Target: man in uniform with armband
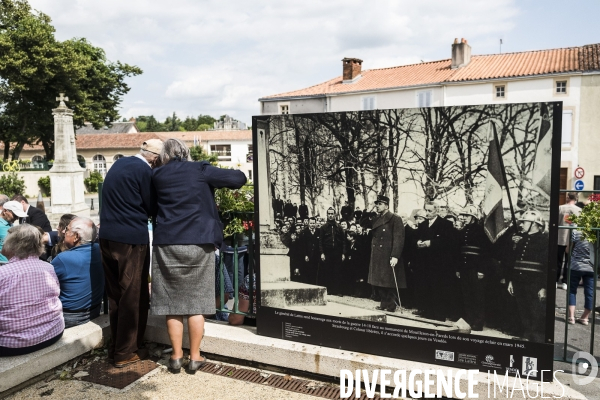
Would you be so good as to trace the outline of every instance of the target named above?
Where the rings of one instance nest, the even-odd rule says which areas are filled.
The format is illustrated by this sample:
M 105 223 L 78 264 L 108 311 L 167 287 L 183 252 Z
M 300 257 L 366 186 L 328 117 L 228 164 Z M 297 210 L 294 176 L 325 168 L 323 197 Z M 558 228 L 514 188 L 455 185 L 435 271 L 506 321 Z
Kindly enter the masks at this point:
M 490 241 L 485 233 L 482 225 L 478 223 L 478 209 L 473 205 L 468 205 L 459 215 L 459 219 L 463 225 L 462 229 L 458 231 L 460 255 L 457 264 L 457 270 L 456 274 L 460 281 L 460 285 L 465 315 L 465 320 L 470 324 L 473 331 L 482 331 L 485 320 L 485 288 L 483 280 L 488 269 Z
M 548 263 L 548 237 L 543 233 L 544 223 L 541 213 L 535 210 L 530 210 L 523 213 L 519 219 L 519 223 L 522 234 L 522 238 L 515 236 L 516 245 L 509 275 L 508 292 L 517 298 L 517 307 L 524 330 L 524 338 L 530 341 L 545 342 L 546 294 L 546 287 Z

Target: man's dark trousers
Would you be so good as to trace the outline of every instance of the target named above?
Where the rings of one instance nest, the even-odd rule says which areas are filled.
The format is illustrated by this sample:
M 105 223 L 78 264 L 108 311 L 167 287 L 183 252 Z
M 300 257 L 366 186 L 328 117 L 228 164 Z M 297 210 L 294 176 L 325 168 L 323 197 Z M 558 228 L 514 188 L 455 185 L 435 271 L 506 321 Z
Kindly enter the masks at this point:
M 149 299 L 148 281 L 150 256 L 149 251 L 149 245 L 134 245 L 117 242 L 104 239 L 100 239 L 100 244 L 106 283 L 106 290 L 109 301 L 109 312 L 111 332 L 111 344 L 109 348 L 109 356 L 113 354 L 115 362 L 128 360 L 141 347 L 148 319 Z

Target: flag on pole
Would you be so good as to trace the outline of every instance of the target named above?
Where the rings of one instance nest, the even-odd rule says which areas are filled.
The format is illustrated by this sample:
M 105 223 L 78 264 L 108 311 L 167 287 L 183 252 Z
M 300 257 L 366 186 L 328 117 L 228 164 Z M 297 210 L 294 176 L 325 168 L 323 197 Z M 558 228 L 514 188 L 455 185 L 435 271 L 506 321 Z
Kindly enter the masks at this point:
M 546 103 L 541 103 L 540 112 L 540 123 L 535 155 L 534 164 L 532 175 L 532 183 L 539 193 L 548 199 L 551 197 L 551 176 L 552 154 L 552 122 L 548 108 Z
M 498 147 L 496 129 L 494 124 L 490 122 L 491 126 L 488 155 L 488 174 L 486 180 L 484 198 L 482 204 L 482 209 L 484 216 L 484 231 L 493 244 L 501 236 L 508 227 L 504 219 L 503 202 L 503 179 L 500 149 Z

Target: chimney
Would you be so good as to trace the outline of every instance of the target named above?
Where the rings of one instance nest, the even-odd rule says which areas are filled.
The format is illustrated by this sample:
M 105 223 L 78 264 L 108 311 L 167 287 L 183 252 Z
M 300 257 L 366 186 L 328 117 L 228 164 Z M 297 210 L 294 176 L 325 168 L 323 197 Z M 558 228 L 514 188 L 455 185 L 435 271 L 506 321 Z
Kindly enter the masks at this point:
M 345 58 L 341 61 L 343 61 L 343 83 L 351 83 L 355 81 L 355 79 L 360 78 L 361 74 L 361 65 L 363 60 L 356 58 Z
M 460 44 L 456 37 L 452 46 L 452 61 L 451 68 L 454 69 L 463 67 L 469 64 L 471 56 L 471 48 L 468 44 L 466 39 L 461 38 Z

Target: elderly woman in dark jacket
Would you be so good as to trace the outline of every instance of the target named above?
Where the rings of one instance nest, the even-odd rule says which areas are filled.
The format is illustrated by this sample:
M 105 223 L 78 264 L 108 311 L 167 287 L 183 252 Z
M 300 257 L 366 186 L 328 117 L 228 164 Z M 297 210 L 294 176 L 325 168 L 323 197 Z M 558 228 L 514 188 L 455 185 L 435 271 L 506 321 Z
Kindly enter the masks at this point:
M 157 207 L 156 226 L 153 234 L 152 289 L 151 313 L 155 315 L 166 315 L 167 327 L 173 350 L 169 363 L 170 369 L 178 371 L 183 363 L 183 317 L 187 315 L 190 341 L 190 361 L 187 369 L 193 372 L 203 365 L 205 360 L 200 354 L 200 345 L 204 330 L 204 314 L 215 314 L 215 267 L 215 247 L 220 247 L 223 239 L 223 227 L 220 221 L 214 198 L 214 189 L 219 188 L 239 188 L 246 183 L 246 177 L 241 171 L 214 167 L 207 162 L 188 162 L 189 150 L 181 140 L 170 139 L 165 142 L 160 157 L 163 166 L 153 170 L 152 182 L 156 191 Z

